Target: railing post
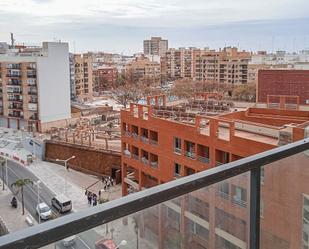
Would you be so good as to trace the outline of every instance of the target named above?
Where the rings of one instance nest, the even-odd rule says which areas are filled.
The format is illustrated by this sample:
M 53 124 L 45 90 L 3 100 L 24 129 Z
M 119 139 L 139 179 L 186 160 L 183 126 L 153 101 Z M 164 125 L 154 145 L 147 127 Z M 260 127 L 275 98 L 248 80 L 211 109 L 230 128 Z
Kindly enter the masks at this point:
M 260 247 L 260 168 L 255 168 L 250 171 L 250 239 L 249 237 L 250 244 L 249 248 L 252 249 L 259 249 Z

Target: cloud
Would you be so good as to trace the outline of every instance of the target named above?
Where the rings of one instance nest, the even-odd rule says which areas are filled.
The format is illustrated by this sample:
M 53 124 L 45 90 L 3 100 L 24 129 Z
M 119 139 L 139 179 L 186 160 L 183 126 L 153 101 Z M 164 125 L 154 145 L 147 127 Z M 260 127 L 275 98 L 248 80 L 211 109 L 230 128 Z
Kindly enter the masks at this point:
M 9 32 L 14 32 L 18 42 L 39 43 L 43 40 L 51 40 L 55 38 L 69 41 L 72 45 L 74 40 L 78 51 L 99 49 L 117 52 L 123 52 L 131 53 L 141 51 L 142 47 L 142 40 L 151 36 L 160 35 L 169 39 L 172 46 L 208 46 L 216 48 L 231 44 L 235 45 L 239 44 L 245 48 L 259 49 L 264 47 L 270 49 L 272 37 L 276 37 L 278 47 L 289 47 L 290 40 L 294 37 L 299 40 L 298 44 L 304 46 L 304 42 L 299 42 L 308 36 L 309 24 L 308 16 L 309 0 L 270 0 L 266 1 L 256 0 L 196 0 L 192 1 L 182 0 L 87 0 L 22 0 L 0 0 L 0 40 L 9 40 Z

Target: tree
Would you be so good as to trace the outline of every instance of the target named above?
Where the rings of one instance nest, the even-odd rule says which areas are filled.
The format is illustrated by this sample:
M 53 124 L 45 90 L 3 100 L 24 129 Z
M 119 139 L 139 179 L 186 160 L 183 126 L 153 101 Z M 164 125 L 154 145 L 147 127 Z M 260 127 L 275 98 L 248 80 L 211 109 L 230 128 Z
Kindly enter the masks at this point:
M 116 88 L 113 92 L 113 97 L 117 103 L 122 105 L 126 108 L 129 103 L 132 102 L 137 103 L 143 96 L 143 89 L 137 84 L 131 84 L 127 83 L 123 85 Z
M 173 95 L 182 98 L 187 98 L 192 97 L 195 91 L 196 91 L 195 86 L 195 84 L 193 80 L 177 80 L 174 84 L 173 88 L 171 90 L 171 95 Z
M 19 190 L 21 192 L 22 204 L 22 215 L 24 215 L 24 186 L 28 185 L 30 185 L 28 184 L 33 185 L 33 181 L 29 179 L 20 179 L 16 180 L 13 184 L 12 182 L 11 187 L 13 187 L 17 188 L 17 190 L 16 194 L 18 194 Z
M 2 156 L 0 159 L 0 166 L 2 170 L 2 180 L 3 186 L 2 190 L 5 190 L 4 184 L 5 186 L 4 179 L 4 172 L 5 160 Z
M 240 85 L 235 87 L 232 93 L 232 97 L 234 100 L 241 101 L 255 102 L 256 100 L 256 85 L 253 83 L 247 83 L 249 84 Z

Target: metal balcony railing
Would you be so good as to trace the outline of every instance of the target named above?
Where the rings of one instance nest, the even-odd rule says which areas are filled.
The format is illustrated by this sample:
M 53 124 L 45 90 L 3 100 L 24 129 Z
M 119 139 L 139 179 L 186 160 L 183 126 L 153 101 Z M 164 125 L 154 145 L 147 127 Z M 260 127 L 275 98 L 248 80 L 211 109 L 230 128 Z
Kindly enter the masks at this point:
M 148 144 L 149 143 L 149 139 L 147 137 L 143 136 L 140 137 L 140 138 L 142 142 Z
M 206 164 L 210 163 L 210 159 L 206 157 L 200 156 L 198 155 L 197 157 L 198 161 L 199 161 Z
M 131 159 L 132 158 L 136 160 L 139 160 L 139 156 L 136 154 L 132 153 L 131 155 Z
M 138 140 L 138 136 L 139 137 L 137 133 L 133 132 L 131 133 L 133 134 L 131 134 L 134 139 L 137 140 Z
M 131 137 L 131 132 L 125 130 L 124 133 L 125 136 L 130 137 Z
M 245 210 L 248 210 L 248 236 L 241 236 L 236 233 L 240 231 L 235 228 L 236 224 L 233 223 L 233 229 L 228 230 L 235 235 L 226 236 L 227 231 L 225 230 L 224 217 L 220 217 L 221 222 L 219 226 L 215 227 L 216 234 L 223 236 L 227 239 L 237 236 L 242 239 L 237 239 L 237 243 L 241 244 L 242 248 L 260 249 L 260 225 L 261 167 L 266 166 L 268 168 L 281 167 L 283 161 L 287 159 L 285 167 L 290 167 L 302 165 L 306 168 L 308 164 L 298 160 L 309 160 L 309 154 L 305 151 L 309 149 L 309 139 L 305 139 L 300 141 L 280 147 L 207 170 L 147 189 L 100 205 L 77 212 L 13 233 L 0 237 L 0 249 L 6 249 L 41 248 L 41 247 L 55 243 L 51 248 L 62 248 L 61 240 L 70 236 L 74 235 L 82 237 L 89 236 L 87 241 L 91 241 L 92 247 L 87 248 L 94 248 L 95 241 L 90 238 L 95 238 L 96 234 L 90 234 L 98 230 L 89 230 L 99 226 L 99 230 L 105 231 L 105 227 L 100 227 L 113 221 L 113 229 L 122 236 L 126 236 L 129 246 L 124 248 L 137 248 L 133 244 L 136 240 L 132 235 L 139 237 L 138 227 L 143 225 L 147 220 L 140 221 L 146 213 L 155 212 L 159 214 L 168 209 L 167 218 L 160 221 L 163 225 L 170 220 L 180 224 L 183 221 L 177 211 L 182 209 L 171 201 L 177 197 L 180 202 L 187 198 L 179 198 L 197 191 L 209 192 L 213 186 L 223 181 L 233 180 L 234 178 L 244 174 L 248 175 L 248 179 L 250 188 Z M 199 232 L 208 236 L 209 230 L 203 228 L 203 226 L 212 229 L 207 221 L 204 226 L 199 220 Z M 172 237 L 172 233 L 167 235 L 173 244 L 181 243 L 184 238 L 179 235 Z M 187 219 L 201 220 L 195 217 L 184 210 L 184 214 Z M 189 221 L 195 226 L 191 226 L 191 230 L 196 231 L 196 225 Z M 159 209 L 157 205 L 165 205 L 164 209 Z M 247 242 L 242 241 L 247 238 L 249 238 Z M 131 219 L 131 222 L 125 221 L 127 219 Z M 290 165 L 292 161 L 295 165 Z M 213 241 L 208 240 L 209 244 Z M 121 233 L 117 230 L 121 229 Z M 246 230 L 243 234 L 247 234 Z M 297 181 L 300 179 L 293 179 Z
M 195 153 L 189 151 L 185 151 L 185 156 L 191 158 L 191 159 L 195 159 L 196 157 Z
M 158 145 L 158 141 L 156 140 L 149 139 L 149 143 L 152 145 Z

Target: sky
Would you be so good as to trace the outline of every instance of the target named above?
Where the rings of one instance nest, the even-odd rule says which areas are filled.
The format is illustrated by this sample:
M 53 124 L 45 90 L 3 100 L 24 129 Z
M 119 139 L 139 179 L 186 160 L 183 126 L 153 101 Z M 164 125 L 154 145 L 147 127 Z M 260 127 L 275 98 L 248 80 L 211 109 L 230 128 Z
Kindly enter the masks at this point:
M 302 49 L 309 49 L 309 0 L 171 0 L 56 0 L 0 0 L 0 41 L 10 42 L 10 32 L 13 32 L 16 42 L 34 45 L 39 45 L 43 41 L 54 41 L 59 40 L 69 42 L 71 52 L 102 51 L 129 54 L 142 52 L 143 40 L 155 36 L 161 36 L 169 41 L 169 47 L 209 47 L 215 49 L 226 46 L 234 46 L 251 51 L 264 50 L 273 51 L 277 50 L 298 51 Z

